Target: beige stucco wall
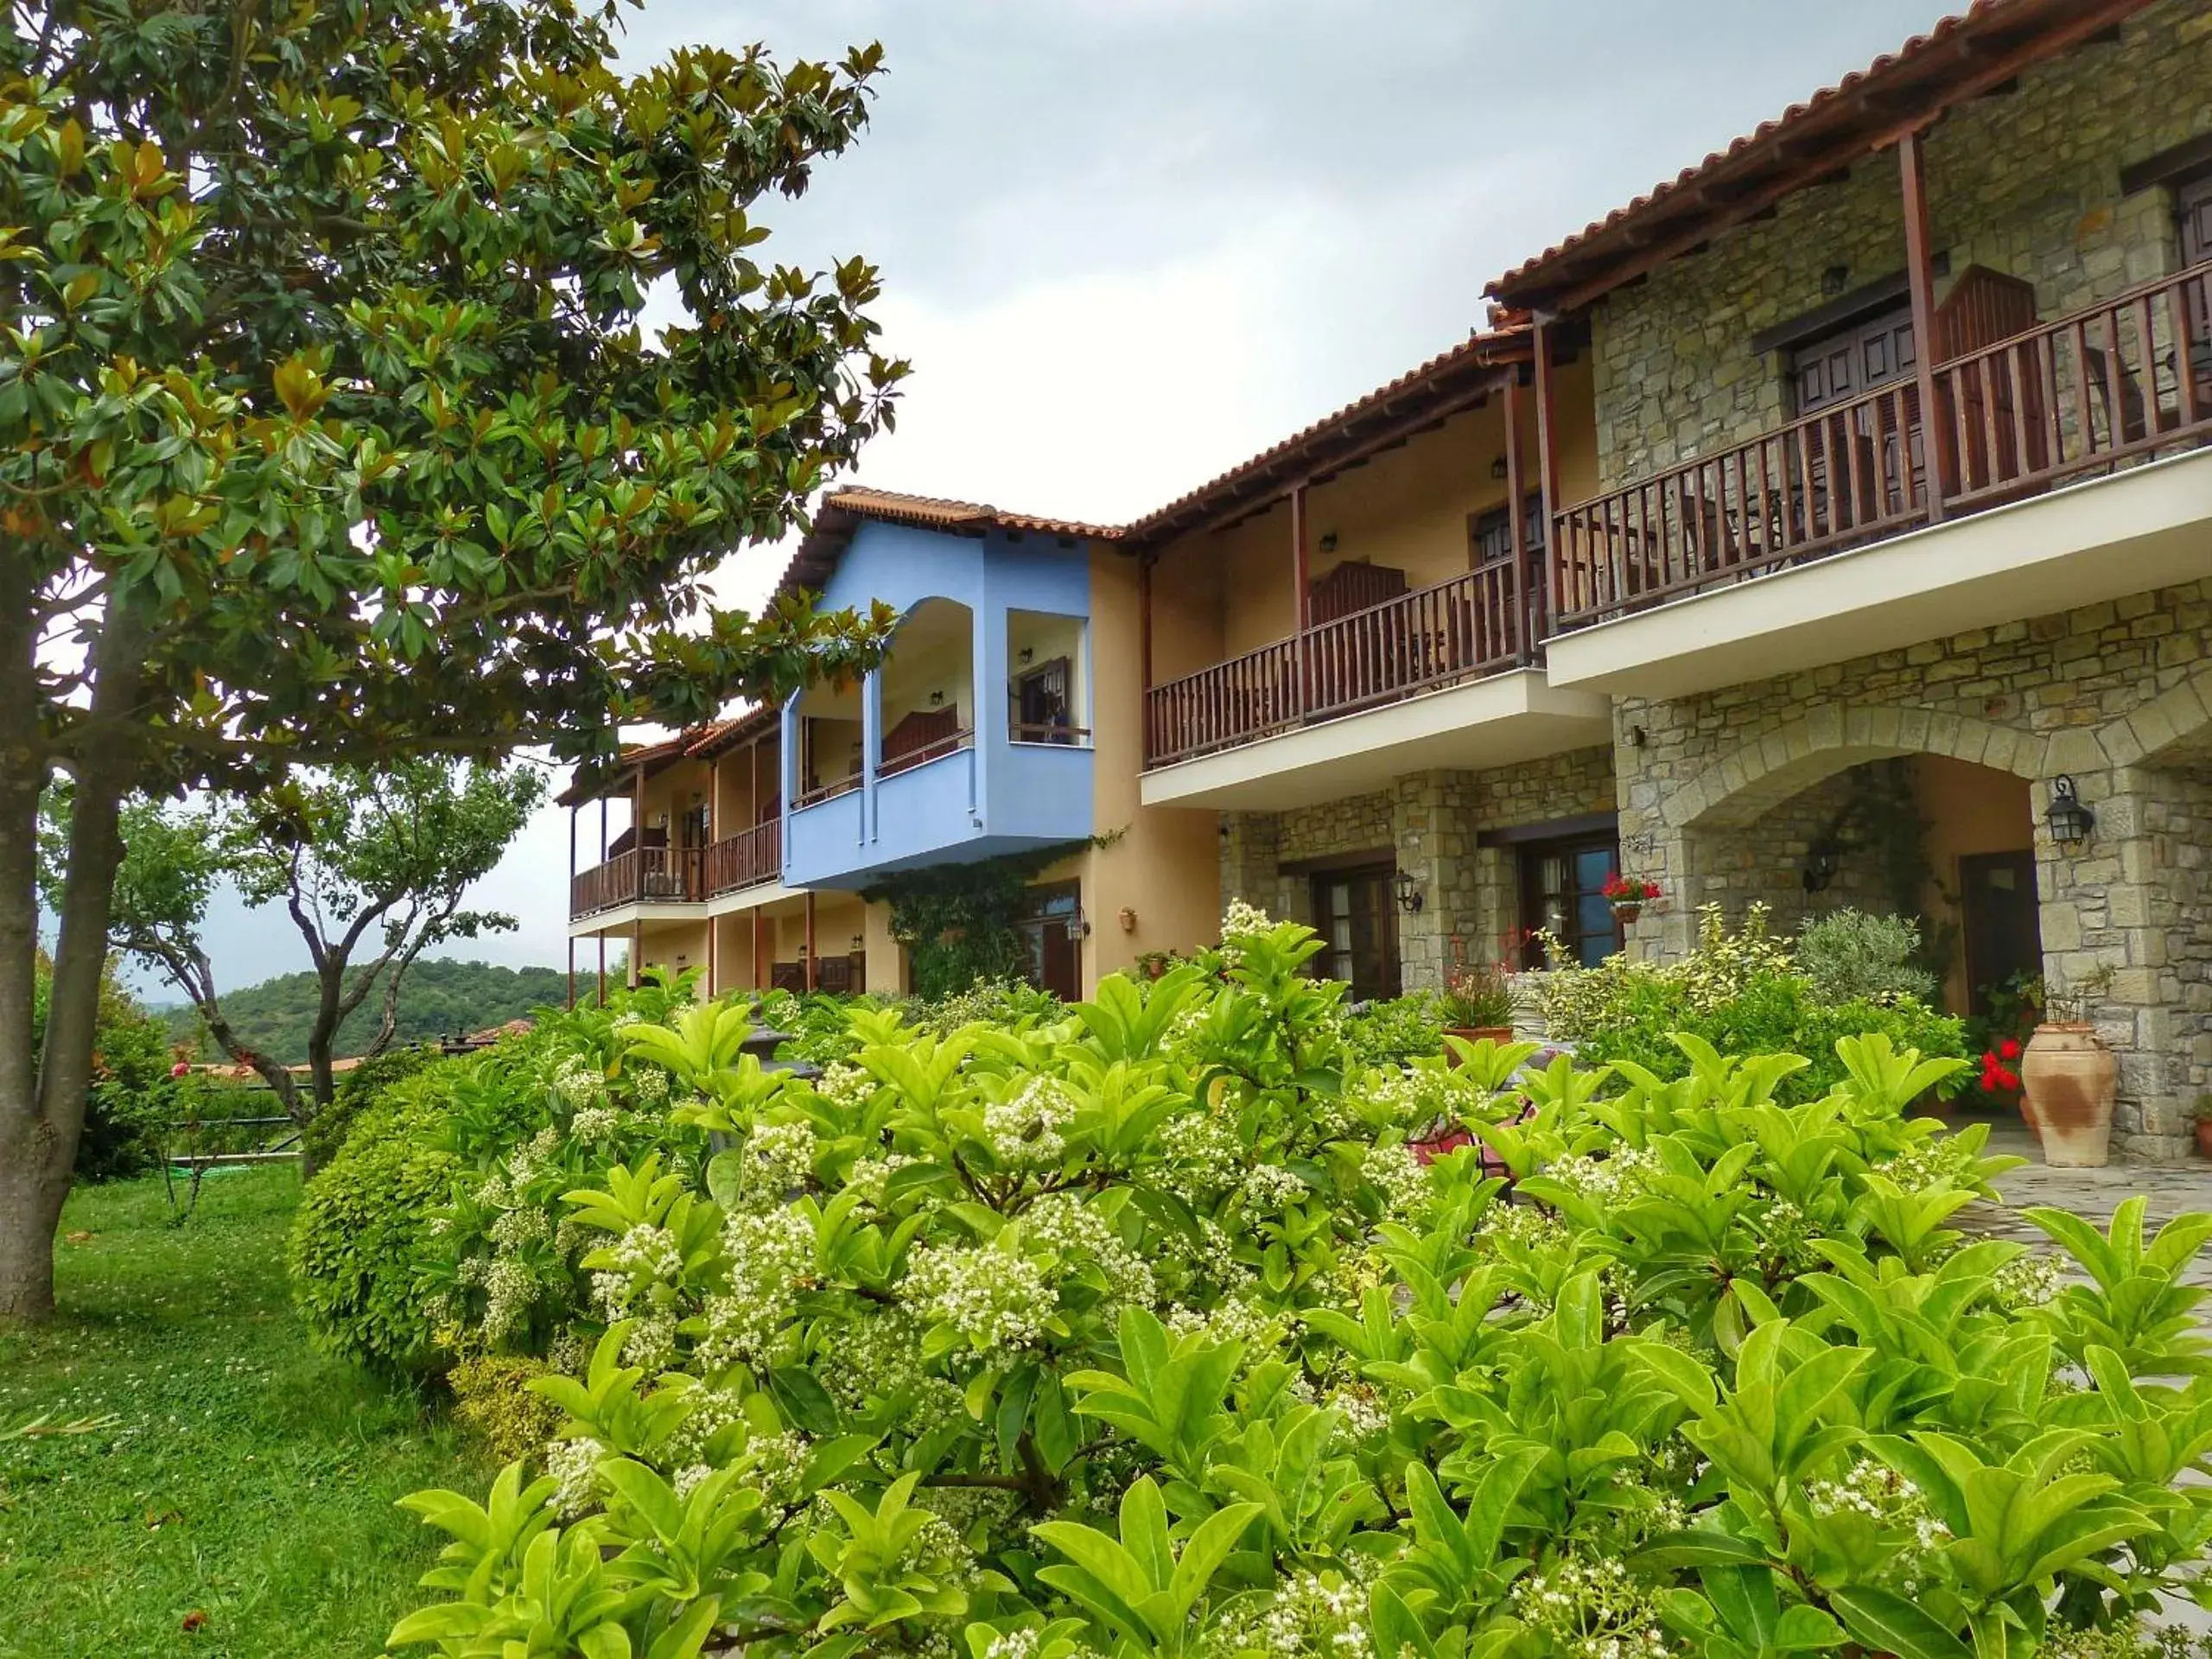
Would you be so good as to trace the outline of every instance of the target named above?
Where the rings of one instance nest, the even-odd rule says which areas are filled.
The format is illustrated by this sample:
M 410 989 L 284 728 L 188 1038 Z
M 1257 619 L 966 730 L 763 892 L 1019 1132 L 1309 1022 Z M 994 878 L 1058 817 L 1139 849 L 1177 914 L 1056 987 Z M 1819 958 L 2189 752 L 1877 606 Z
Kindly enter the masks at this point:
M 1094 677 L 1093 834 L 1119 836 L 1111 845 L 1088 850 L 1042 879 L 1079 879 L 1091 932 L 1083 946 L 1085 989 L 1149 950 L 1192 950 L 1217 938 L 1221 906 L 1216 853 L 1219 817 L 1211 810 L 1142 807 L 1137 798 L 1142 763 L 1142 702 L 1137 569 L 1134 557 L 1095 546 L 1090 555 L 1091 655 Z M 1156 664 L 1162 630 L 1184 626 L 1168 614 L 1155 585 L 1153 609 Z M 1135 912 L 1135 927 L 1123 928 L 1119 915 L 1124 907 Z
M 2160 188 L 2121 195 L 2120 169 L 2212 129 L 2212 14 L 2197 0 L 2163 0 L 2122 25 L 2117 42 L 2088 44 L 2022 74 L 2017 90 L 1958 108 L 1927 134 L 1924 156 L 1933 251 L 1950 262 L 1937 302 L 1958 274 L 1976 264 L 2033 283 L 2041 316 L 2056 317 L 2172 270 L 2179 260 L 2171 192 Z M 1899 166 L 1894 149 L 1857 162 L 1841 181 L 1800 190 L 1781 201 L 1773 217 L 1721 232 L 1700 254 L 1675 260 L 1597 303 L 1592 314 L 1602 488 L 1614 487 L 1676 462 L 1741 442 L 1788 418 L 1784 355 L 1751 352 L 1751 336 L 1904 268 Z
M 1922 755 L 1910 762 L 1915 793 L 1924 828 L 1922 844 L 1931 877 L 1923 898 L 1923 931 L 1933 939 L 1940 931 L 1955 938 L 1963 924 L 1960 860 L 1974 855 L 2033 851 L 2034 827 L 2030 782 L 2014 774 L 1940 755 Z M 1962 942 L 1949 952 L 1943 988 L 1946 1006 L 1957 1011 L 1967 1007 L 1970 990 Z

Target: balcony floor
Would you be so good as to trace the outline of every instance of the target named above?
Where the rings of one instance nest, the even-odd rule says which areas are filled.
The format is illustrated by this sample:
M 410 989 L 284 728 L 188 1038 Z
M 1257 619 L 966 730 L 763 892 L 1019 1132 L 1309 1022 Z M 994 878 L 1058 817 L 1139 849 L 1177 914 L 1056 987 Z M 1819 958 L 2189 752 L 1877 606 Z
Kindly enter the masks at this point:
M 1281 810 L 1370 791 L 1406 773 L 1434 769 L 1479 769 L 1513 765 L 1611 741 L 1610 702 L 1600 692 L 1559 690 L 1541 669 L 1512 671 L 1148 771 L 1141 779 L 1141 804 L 1242 810 Z

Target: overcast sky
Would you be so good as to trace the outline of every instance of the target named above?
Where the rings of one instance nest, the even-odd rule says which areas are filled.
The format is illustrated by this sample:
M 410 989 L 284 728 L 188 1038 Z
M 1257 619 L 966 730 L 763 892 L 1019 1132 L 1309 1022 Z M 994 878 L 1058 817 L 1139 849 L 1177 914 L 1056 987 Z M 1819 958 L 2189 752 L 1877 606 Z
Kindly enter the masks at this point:
M 626 64 L 635 68 L 686 42 L 768 42 L 779 57 L 838 55 L 847 44 L 881 40 L 888 67 L 870 129 L 848 156 L 821 167 L 804 200 L 761 205 L 772 258 L 810 267 L 861 252 L 883 270 L 886 346 L 914 361 L 895 433 L 869 448 L 857 476 L 870 484 L 1113 523 L 1171 499 L 1462 339 L 1484 321 L 1484 282 L 1934 22 L 1943 0 L 1557 0 L 1546 6 L 1487 0 L 651 0 L 630 19 Z M 567 815 L 549 808 L 473 901 L 519 914 L 523 929 L 454 952 L 522 965 L 563 960 Z M 233 986 L 307 965 L 289 926 L 232 905 L 210 930 L 219 978 Z M 784 555 L 767 548 L 736 554 L 719 585 L 733 602 L 753 602 L 773 583 Z

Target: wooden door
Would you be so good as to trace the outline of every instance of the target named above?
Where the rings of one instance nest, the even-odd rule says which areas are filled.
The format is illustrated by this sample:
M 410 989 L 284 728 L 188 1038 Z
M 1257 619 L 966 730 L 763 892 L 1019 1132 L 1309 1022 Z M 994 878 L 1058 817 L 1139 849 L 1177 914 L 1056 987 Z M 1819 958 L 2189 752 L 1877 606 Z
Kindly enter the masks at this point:
M 1541 929 L 1560 941 L 1567 960 L 1592 968 L 1624 948 L 1623 932 L 1602 890 L 1620 868 L 1618 838 L 1610 834 L 1527 844 L 1521 855 L 1522 925 L 1529 935 Z M 1542 946 L 1531 943 L 1524 966 L 1544 967 Z
M 1028 977 L 1031 983 L 1068 1002 L 1081 1000 L 1080 883 L 1070 881 L 1029 888 L 1020 925 L 1028 944 Z
M 1401 994 L 1402 976 L 1395 904 L 1395 864 L 1376 864 L 1315 874 L 1313 878 L 1314 912 L 1325 947 L 1315 961 L 1319 973 L 1349 983 L 1355 1001 L 1394 997 Z
M 1921 423 L 1914 408 L 1904 434 L 1871 409 L 1838 416 L 1827 423 L 1826 445 L 1837 476 L 1831 489 L 1830 464 L 1815 456 L 1809 463 L 1806 530 L 1812 535 L 1831 535 L 1882 515 L 1903 512 L 1908 487 L 1917 492 L 1924 483 Z M 1886 385 L 1914 382 L 1916 373 L 1916 347 L 1908 305 L 1800 346 L 1793 355 L 1796 410 L 1801 417 L 1840 405 Z M 1846 457 L 1851 448 L 1858 451 L 1858 494 L 1853 499 L 1849 489 L 1853 469 Z M 1910 477 L 1902 458 L 1910 455 Z
M 2177 193 L 2181 251 L 2186 267 L 2208 266 L 2187 288 L 2190 337 L 2187 358 L 2196 380 L 2199 410 L 2212 405 L 2212 174 L 2179 186 Z
M 2018 973 L 2040 976 L 2044 968 L 2034 853 L 2024 850 L 1961 856 L 1960 880 L 1969 1014 L 1986 1014 L 1989 1012 L 1989 990 Z

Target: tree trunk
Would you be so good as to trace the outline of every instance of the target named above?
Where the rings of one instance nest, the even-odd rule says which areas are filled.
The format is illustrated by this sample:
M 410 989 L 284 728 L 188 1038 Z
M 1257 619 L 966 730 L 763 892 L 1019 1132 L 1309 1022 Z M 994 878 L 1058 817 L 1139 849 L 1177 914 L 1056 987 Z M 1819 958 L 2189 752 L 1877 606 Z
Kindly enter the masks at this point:
M 53 1239 L 71 1183 L 89 1091 L 114 876 L 122 857 L 118 809 L 132 775 L 133 753 L 129 745 L 106 736 L 79 760 L 48 1017 L 35 1077 L 29 1073 L 26 1018 L 21 1072 L 12 1065 L 17 1046 L 11 1029 L 0 1054 L 0 1318 L 43 1319 L 53 1313 Z M 0 827 L 0 980 L 13 973 L 16 961 L 35 971 L 35 820 L 45 766 L 35 749 L 28 767 L 18 761 L 19 745 L 0 742 L 0 780 L 7 815 Z M 143 632 L 137 620 L 111 607 L 94 646 L 93 716 L 110 719 L 126 714 L 138 700 L 143 661 Z M 7 1014 L 13 987 L 0 982 L 0 1010 Z M 36 704 L 26 695 L 20 707 L 35 711 Z
M 39 725 L 28 557 L 21 550 L 0 547 L 0 1318 L 42 1319 L 53 1311 L 52 1242 L 60 1200 L 48 1177 L 54 1163 L 51 1139 L 37 1112 L 34 1027 L 37 952 L 36 839 L 38 806 L 47 765 Z

